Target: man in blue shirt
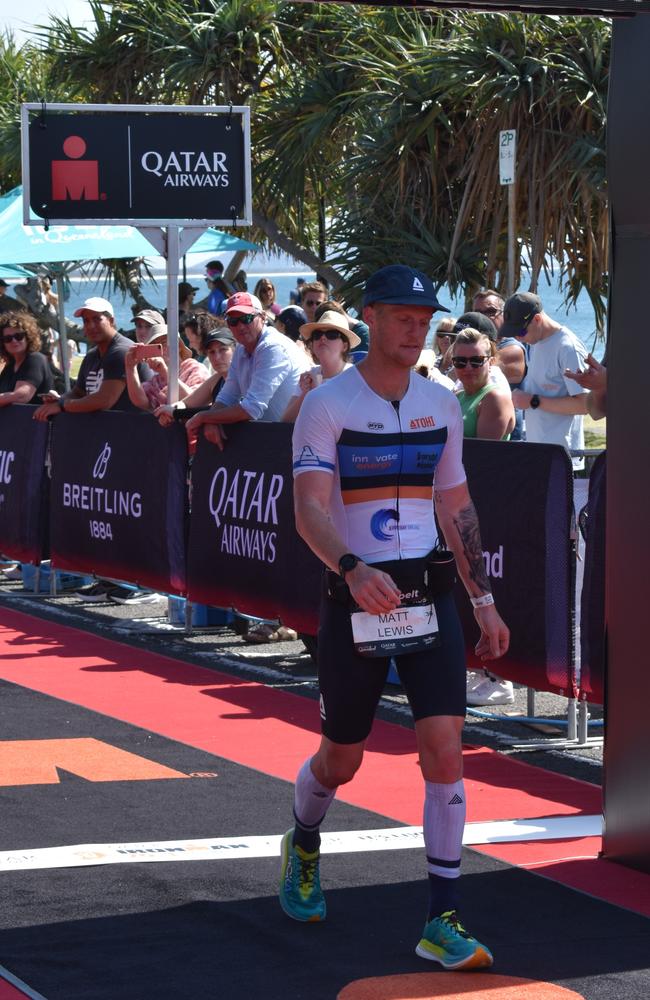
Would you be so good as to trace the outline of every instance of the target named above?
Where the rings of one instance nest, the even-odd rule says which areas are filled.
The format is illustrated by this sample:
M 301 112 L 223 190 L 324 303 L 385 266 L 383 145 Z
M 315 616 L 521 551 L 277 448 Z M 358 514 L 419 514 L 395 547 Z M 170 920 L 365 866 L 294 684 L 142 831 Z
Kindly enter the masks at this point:
M 289 338 L 266 324 L 266 316 L 259 298 L 247 292 L 238 292 L 228 298 L 225 311 L 226 322 L 237 343 L 227 380 L 211 409 L 195 415 L 185 425 L 191 445 L 196 439 L 201 427 L 205 425 L 205 437 L 220 448 L 224 445 L 221 425 L 253 420 L 280 421 L 291 398 L 297 391 L 300 374 L 308 368 L 310 363 L 306 355 L 297 348 Z

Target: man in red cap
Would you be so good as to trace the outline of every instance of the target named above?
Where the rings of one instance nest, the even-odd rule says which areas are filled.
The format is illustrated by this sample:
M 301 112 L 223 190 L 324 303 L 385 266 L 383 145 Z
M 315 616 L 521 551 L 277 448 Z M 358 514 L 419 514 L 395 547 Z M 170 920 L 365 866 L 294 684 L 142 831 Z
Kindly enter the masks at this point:
M 223 440 L 220 426 L 250 420 L 279 421 L 298 386 L 299 375 L 309 366 L 306 355 L 297 349 L 289 338 L 267 325 L 265 313 L 259 298 L 247 292 L 238 292 L 228 298 L 225 311 L 226 322 L 237 343 L 227 380 L 212 408 L 191 418 L 185 426 L 191 442 L 195 440 L 201 427 L 205 426 L 205 437 L 222 448 Z

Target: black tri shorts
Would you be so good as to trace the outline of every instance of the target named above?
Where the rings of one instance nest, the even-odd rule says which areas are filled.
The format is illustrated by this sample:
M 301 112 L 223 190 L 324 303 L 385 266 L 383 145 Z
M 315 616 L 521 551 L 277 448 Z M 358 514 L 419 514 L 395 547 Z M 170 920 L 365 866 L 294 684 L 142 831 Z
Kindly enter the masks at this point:
M 318 668 L 322 733 L 337 744 L 350 744 L 364 741 L 370 733 L 378 703 L 383 691 L 390 664 L 390 657 L 371 658 L 359 656 L 355 651 L 349 612 L 345 605 L 329 597 L 324 577 L 318 638 Z M 466 675 L 464 639 L 452 592 L 434 599 L 440 633 L 441 643 L 432 649 L 400 656 L 395 659 L 400 679 L 408 699 L 415 721 L 431 716 L 464 716 L 466 711 Z

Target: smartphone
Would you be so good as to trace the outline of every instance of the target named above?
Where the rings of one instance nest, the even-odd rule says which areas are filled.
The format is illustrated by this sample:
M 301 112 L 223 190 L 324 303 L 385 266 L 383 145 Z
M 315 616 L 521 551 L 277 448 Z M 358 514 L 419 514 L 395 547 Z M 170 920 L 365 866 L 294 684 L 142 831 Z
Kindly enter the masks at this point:
M 158 344 L 153 344 L 149 345 L 138 345 L 138 357 L 141 359 L 153 358 L 162 356 L 162 345 Z

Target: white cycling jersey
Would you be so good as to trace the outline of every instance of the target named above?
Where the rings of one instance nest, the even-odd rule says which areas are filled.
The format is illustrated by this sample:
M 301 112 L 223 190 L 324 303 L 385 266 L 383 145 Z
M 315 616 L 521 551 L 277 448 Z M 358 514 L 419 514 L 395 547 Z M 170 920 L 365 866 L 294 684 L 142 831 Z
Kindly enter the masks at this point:
M 449 390 L 412 372 L 407 392 L 398 404 L 385 400 L 369 387 L 359 370 L 354 367 L 306 394 L 293 434 L 293 476 L 317 470 L 337 476 L 332 495 L 332 518 L 348 549 L 368 563 L 426 556 L 436 544 L 437 534 L 433 512 L 433 485 L 442 490 L 462 484 L 466 479 L 462 461 L 463 425 L 459 402 Z

